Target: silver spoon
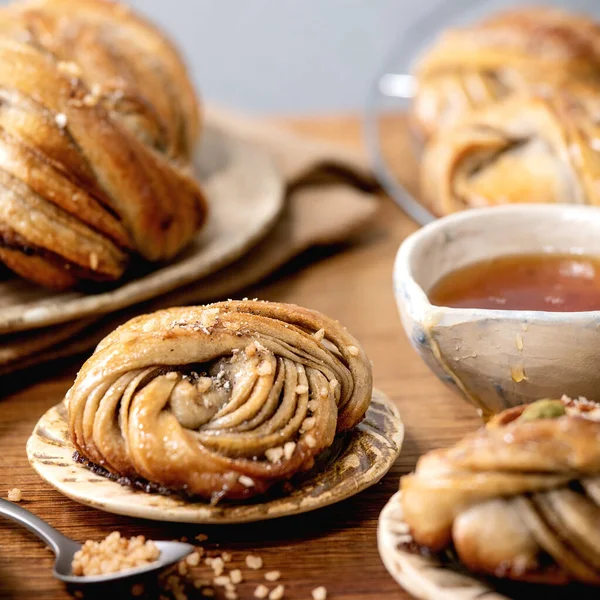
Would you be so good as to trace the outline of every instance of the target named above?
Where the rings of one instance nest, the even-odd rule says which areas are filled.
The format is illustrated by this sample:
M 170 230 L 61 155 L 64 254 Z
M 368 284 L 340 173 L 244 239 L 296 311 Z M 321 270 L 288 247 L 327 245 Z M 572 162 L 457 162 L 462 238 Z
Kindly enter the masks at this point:
M 179 561 L 194 551 L 194 546 L 186 543 L 160 541 L 154 542 L 160 551 L 160 556 L 156 561 L 140 567 L 104 575 L 86 576 L 73 575 L 71 567 L 74 555 L 83 546 L 68 538 L 37 516 L 14 503 L 0 498 L 0 514 L 22 525 L 43 540 L 53 551 L 56 557 L 53 572 L 54 577 L 66 583 L 80 585 L 106 583 L 135 577 L 155 571 L 161 570 Z

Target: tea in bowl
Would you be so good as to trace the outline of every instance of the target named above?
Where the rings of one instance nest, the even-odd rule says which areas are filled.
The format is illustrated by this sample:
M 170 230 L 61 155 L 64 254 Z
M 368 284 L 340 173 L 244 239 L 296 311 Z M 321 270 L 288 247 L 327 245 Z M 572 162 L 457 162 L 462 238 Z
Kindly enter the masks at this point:
M 511 205 L 465 211 L 437 220 L 408 237 L 400 246 L 394 266 L 394 290 L 404 328 L 413 346 L 425 362 L 438 377 L 475 406 L 484 417 L 497 413 L 509 407 L 546 397 L 559 398 L 564 394 L 574 397 L 584 396 L 591 400 L 600 400 L 600 209 L 588 206 L 540 205 Z

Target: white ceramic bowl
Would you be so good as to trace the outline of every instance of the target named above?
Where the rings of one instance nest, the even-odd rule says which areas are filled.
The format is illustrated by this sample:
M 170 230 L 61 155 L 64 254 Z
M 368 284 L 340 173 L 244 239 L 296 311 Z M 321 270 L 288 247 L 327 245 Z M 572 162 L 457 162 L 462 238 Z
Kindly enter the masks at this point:
M 413 346 L 433 372 L 444 382 L 486 414 L 496 413 L 508 407 L 546 397 L 581 396 L 600 401 L 600 311 L 564 313 L 540 311 L 517 311 L 482 309 L 462 309 L 434 306 L 429 302 L 427 293 L 442 276 L 467 264 L 503 255 L 547 252 L 600 255 L 600 208 L 569 205 L 515 205 L 465 211 L 433 222 L 407 238 L 400 246 L 394 268 L 394 289 L 404 328 Z

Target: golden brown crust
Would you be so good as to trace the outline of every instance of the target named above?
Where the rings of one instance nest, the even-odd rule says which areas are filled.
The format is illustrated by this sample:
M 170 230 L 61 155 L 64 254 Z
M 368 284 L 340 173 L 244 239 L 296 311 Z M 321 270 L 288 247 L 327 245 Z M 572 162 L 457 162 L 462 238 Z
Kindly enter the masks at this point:
M 463 563 L 472 571 L 519 580 L 561 584 L 571 581 L 600 584 L 600 495 L 597 490 L 600 485 L 600 408 L 597 404 L 566 399 L 561 401 L 566 408 L 566 414 L 552 418 L 542 417 L 532 420 L 519 419 L 526 407 L 519 407 L 502 413 L 481 430 L 448 449 L 431 452 L 421 458 L 414 474 L 402 478 L 401 485 L 404 517 L 416 542 L 437 551 L 453 544 Z
M 82 456 L 118 475 L 142 478 L 164 487 L 208 498 L 243 498 L 263 493 L 274 483 L 312 467 L 315 457 L 332 444 L 335 434 L 352 428 L 362 419 L 370 402 L 372 383 L 370 364 L 358 342 L 338 323 L 317 312 L 292 305 L 252 301 L 230 301 L 206 306 L 170 309 L 135 318 L 106 337 L 82 368 L 67 396 L 71 439 Z
M 507 100 L 495 103 L 473 112 L 456 125 L 439 132 L 430 142 L 424 151 L 421 172 L 421 188 L 424 201 L 434 213 L 441 216 L 469 208 L 511 203 L 566 203 L 600 205 L 600 192 L 594 182 L 600 172 L 600 156 L 598 145 L 600 134 L 597 117 L 600 106 L 600 96 L 586 95 L 585 91 L 568 88 L 550 98 L 535 96 L 515 96 Z
M 600 81 L 600 26 L 590 18 L 547 7 L 526 7 L 503 12 L 473 26 L 446 31 L 422 58 L 417 66 L 418 90 L 412 106 L 413 121 L 420 134 L 427 137 L 455 122 L 478 107 L 510 97 L 515 94 L 531 93 L 560 88 L 569 83 L 596 87 Z
M 0 189 L 4 200 L 0 208 L 0 227 L 24 239 L 32 252 L 17 257 L 18 249 L 6 247 L 7 265 L 35 282 L 67 288 L 82 279 L 118 279 L 123 273 L 133 252 L 152 262 L 171 258 L 187 244 L 206 219 L 206 202 L 196 182 L 190 176 L 191 158 L 199 127 L 198 107 L 194 91 L 178 54 L 159 32 L 124 6 L 105 0 L 80 0 L 74 12 L 72 2 L 65 0 L 33 0 L 0 8 Z M 45 258 L 49 253 L 61 259 L 51 263 Z M 55 272 L 58 267 L 69 271 L 65 276 Z

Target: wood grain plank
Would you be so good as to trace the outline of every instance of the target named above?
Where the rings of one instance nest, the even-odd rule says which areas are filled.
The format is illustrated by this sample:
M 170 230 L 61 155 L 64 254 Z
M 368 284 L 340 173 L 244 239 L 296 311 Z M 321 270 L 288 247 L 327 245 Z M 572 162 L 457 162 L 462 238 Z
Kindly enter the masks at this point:
M 374 364 L 375 382 L 400 407 L 406 426 L 406 440 L 401 457 L 383 481 L 352 499 L 316 512 L 270 522 L 245 525 L 210 527 L 153 523 L 113 515 L 75 504 L 51 489 L 29 468 L 24 445 L 39 415 L 60 400 L 71 383 L 82 358 L 40 368 L 0 382 L 0 495 L 5 496 L 9 488 L 20 487 L 24 494 L 24 505 L 76 540 L 100 539 L 115 528 L 131 536 L 141 533 L 152 538 L 167 539 L 204 533 L 210 536 L 206 547 L 230 551 L 241 568 L 245 554 L 252 552 L 263 556 L 266 569 L 280 570 L 288 599 L 310 598 L 310 590 L 321 584 L 327 587 L 330 599 L 386 598 L 392 600 L 409 598 L 386 572 L 378 556 L 375 538 L 378 514 L 389 497 L 396 491 L 400 475 L 412 469 L 419 455 L 431 449 L 450 444 L 480 424 L 473 410 L 443 387 L 414 354 L 402 331 L 392 292 L 391 273 L 395 253 L 401 240 L 416 228 L 390 200 L 382 199 L 380 211 L 371 229 L 340 253 L 322 250 L 308 252 L 262 284 L 242 294 L 275 301 L 289 301 L 312 307 L 340 320 L 363 343 Z M 31 533 L 0 520 L 0 598 L 34 598 L 38 600 L 61 600 L 69 597 L 63 587 L 51 578 L 52 555 Z M 360 147 L 361 132 L 359 119 L 352 117 L 284 120 L 295 130 Z M 400 161 L 408 142 L 399 136 L 396 122 L 391 120 L 386 142 Z M 239 586 L 240 598 L 251 598 L 254 587 L 260 582 L 261 574 L 244 570 L 248 580 Z M 411 180 L 412 168 L 406 165 L 406 177 Z

